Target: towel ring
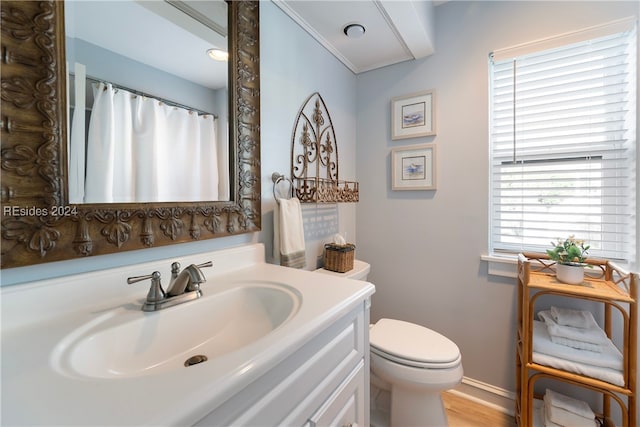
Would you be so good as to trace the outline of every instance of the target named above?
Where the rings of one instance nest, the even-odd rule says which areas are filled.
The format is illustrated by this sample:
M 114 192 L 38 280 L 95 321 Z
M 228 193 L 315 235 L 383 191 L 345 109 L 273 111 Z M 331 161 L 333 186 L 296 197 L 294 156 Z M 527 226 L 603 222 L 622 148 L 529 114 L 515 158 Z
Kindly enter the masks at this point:
M 283 175 L 276 172 L 275 171 L 272 175 L 272 180 L 274 184 L 273 188 L 273 192 L 274 198 L 278 204 L 280 199 L 279 199 L 276 194 L 276 185 L 282 181 L 288 181 L 290 185 L 290 198 L 294 198 L 294 188 L 292 180 Z

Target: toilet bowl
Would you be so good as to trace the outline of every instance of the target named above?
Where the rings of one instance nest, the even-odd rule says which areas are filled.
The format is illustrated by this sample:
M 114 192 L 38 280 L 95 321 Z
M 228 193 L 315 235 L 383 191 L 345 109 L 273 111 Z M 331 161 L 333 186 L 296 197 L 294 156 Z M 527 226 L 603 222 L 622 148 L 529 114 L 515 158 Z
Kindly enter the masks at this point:
M 372 415 L 372 425 L 380 424 L 384 425 L 387 418 L 391 427 L 408 426 L 436 426 L 440 427 L 448 425 L 446 415 L 440 393 L 455 386 L 461 382 L 463 374 L 460 352 L 456 344 L 442 335 L 425 327 L 395 319 L 381 319 L 370 328 L 371 368 L 372 382 L 382 389 L 390 392 L 389 416 L 383 413 Z M 383 407 L 379 412 L 385 412 Z
M 451 389 L 461 382 L 463 373 L 460 351 L 456 344 L 444 336 L 430 329 L 408 322 L 392 319 L 381 319 L 370 327 L 371 407 L 371 426 L 380 427 L 447 426 L 448 422 L 440 394 L 444 390 Z M 353 270 L 343 273 L 337 273 L 322 269 L 316 270 L 321 273 L 362 280 L 366 280 L 371 267 L 366 262 L 355 260 Z

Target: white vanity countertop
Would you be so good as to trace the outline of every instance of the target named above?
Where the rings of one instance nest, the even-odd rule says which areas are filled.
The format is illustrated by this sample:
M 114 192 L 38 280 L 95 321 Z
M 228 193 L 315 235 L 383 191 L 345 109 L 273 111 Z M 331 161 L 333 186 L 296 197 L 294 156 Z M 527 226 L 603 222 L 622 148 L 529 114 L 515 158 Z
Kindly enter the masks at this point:
M 368 283 L 272 265 L 264 263 L 264 248 L 260 243 L 225 250 L 48 280 L 36 283 L 2 288 L 2 394 L 1 425 L 100 425 L 104 426 L 131 425 L 192 425 L 239 391 L 262 375 L 334 321 L 368 299 L 374 293 L 374 286 Z M 241 283 L 273 282 L 293 287 L 301 299 L 300 307 L 292 318 L 270 333 L 244 347 L 211 359 L 206 362 L 186 368 L 124 378 L 94 378 L 71 374 L 56 366 L 56 354 L 60 352 L 60 344 L 83 325 L 89 327 L 104 318 L 105 313 L 117 313 L 130 318 L 162 315 L 164 311 L 180 307 L 184 309 Z M 213 260 L 214 268 L 203 269 L 208 281 L 201 286 L 204 295 L 201 299 L 153 313 L 145 313 L 139 309 L 149 287 L 148 281 L 128 286 L 125 277 L 148 274 L 158 269 L 167 283 L 171 261 L 180 261 L 183 266 Z M 194 321 L 193 327 L 198 329 L 198 322 Z

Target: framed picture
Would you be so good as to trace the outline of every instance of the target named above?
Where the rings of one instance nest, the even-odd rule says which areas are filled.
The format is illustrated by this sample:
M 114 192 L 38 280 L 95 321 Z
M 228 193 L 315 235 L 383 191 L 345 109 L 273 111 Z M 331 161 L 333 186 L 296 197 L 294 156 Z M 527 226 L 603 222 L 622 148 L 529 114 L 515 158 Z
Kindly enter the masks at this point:
M 435 118 L 435 93 L 432 89 L 405 96 L 392 98 L 391 103 L 391 116 L 392 140 L 436 135 Z
M 423 145 L 405 146 L 392 149 L 391 154 L 391 178 L 392 190 L 436 190 L 436 148 L 435 144 L 421 144 Z

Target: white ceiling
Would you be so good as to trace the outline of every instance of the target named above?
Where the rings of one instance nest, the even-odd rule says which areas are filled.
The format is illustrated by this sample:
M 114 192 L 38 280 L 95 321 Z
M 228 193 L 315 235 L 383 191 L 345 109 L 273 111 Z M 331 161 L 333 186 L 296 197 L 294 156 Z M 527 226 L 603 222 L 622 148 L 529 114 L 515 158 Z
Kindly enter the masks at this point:
M 315 0 L 271 0 L 320 43 L 355 73 L 359 73 L 397 63 L 427 56 L 434 52 L 433 2 L 429 0 L 355 0 L 337 1 Z M 365 35 L 357 39 L 352 39 L 346 36 L 343 30 L 345 26 L 356 22 L 366 28 Z M 444 3 L 440 0 L 436 4 Z
M 226 47 L 226 4 L 221 0 L 208 1 L 196 0 L 181 1 L 169 0 L 69 0 L 65 2 L 66 30 L 68 36 L 79 38 L 112 51 L 210 88 L 224 87 L 227 82 L 227 63 L 212 61 L 205 53 L 211 47 Z M 281 9 L 356 74 L 396 63 L 429 56 L 434 50 L 433 7 L 447 0 L 271 0 Z M 350 39 L 343 32 L 344 26 L 357 22 L 367 28 L 364 36 L 358 39 Z

